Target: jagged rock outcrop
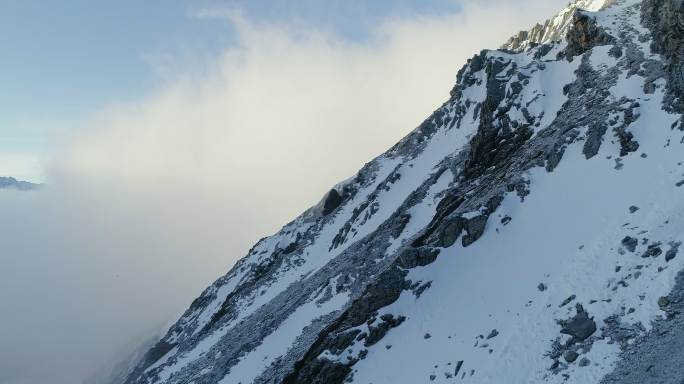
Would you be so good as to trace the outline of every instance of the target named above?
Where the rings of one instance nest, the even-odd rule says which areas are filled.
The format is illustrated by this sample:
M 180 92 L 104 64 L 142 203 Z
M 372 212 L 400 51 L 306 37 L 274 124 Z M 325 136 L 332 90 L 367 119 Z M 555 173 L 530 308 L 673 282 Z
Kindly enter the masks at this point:
M 573 17 L 572 26 L 568 31 L 566 35 L 567 46 L 565 50 L 565 55 L 569 58 L 582 54 L 597 46 L 604 45 L 614 42 L 614 38 L 598 25 L 596 20 L 591 16 L 581 11 L 576 11 Z
M 667 60 L 664 68 L 668 76 L 667 86 L 668 92 L 666 102 L 670 109 L 680 114 L 684 112 L 684 101 L 681 96 L 684 92 L 684 3 L 680 0 L 648 0 L 643 3 L 642 21 L 651 31 L 651 49 L 656 53 L 663 55 Z M 684 130 L 684 121 L 680 121 L 678 128 Z
M 521 51 L 541 45 L 562 41 L 567 35 L 576 25 L 576 14 L 581 12 L 582 10 L 597 11 L 614 3 L 614 0 L 578 0 L 570 3 L 568 7 L 562 11 L 552 19 L 547 20 L 542 24 L 537 23 L 530 29 L 526 31 L 521 31 L 510 39 L 500 48 L 515 51 Z

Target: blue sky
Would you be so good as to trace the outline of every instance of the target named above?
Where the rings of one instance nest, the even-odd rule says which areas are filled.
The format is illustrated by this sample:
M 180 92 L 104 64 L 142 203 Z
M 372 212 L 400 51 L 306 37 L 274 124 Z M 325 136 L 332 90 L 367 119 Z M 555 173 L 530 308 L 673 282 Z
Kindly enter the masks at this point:
M 202 62 L 201 58 L 217 55 L 233 43 L 234 32 L 225 20 L 192 17 L 200 9 L 218 7 L 238 7 L 255 23 L 299 23 L 332 32 L 346 39 L 362 41 L 374 25 L 389 17 L 419 14 L 435 14 L 458 11 L 458 2 L 454 0 L 375 0 L 371 1 L 319 0 L 239 0 L 228 2 L 165 0 L 121 0 L 117 1 L 89 0 L 46 1 L 26 0 L 5 0 L 0 18 L 0 155 L 16 157 L 14 164 L 5 163 L 0 171 L 34 179 L 42 177 L 39 165 L 25 160 L 49 154 L 55 137 L 62 135 L 86 116 L 108 105 L 134 100 L 154 90 L 165 79 L 160 69 L 168 56 L 185 58 L 189 66 Z

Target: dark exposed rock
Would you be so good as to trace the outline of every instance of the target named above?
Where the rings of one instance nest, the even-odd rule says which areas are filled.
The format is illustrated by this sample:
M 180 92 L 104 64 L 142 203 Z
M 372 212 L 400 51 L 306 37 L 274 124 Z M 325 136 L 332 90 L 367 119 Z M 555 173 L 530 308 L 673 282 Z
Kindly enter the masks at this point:
M 487 222 L 488 216 L 480 215 L 465 221 L 464 226 L 466 233 L 463 237 L 462 242 L 463 246 L 466 247 L 471 244 L 475 242 L 483 234 Z
M 388 305 L 396 300 L 404 289 L 405 283 L 404 279 L 405 273 L 397 268 L 389 268 L 376 281 L 368 286 L 363 294 L 333 323 L 320 333 L 317 340 L 308 350 L 301 359 L 294 364 L 294 369 L 283 379 L 283 384 L 334 383 L 342 383 L 344 379 L 340 374 L 344 372 L 351 373 L 351 367 L 344 364 L 345 368 L 337 367 L 340 363 L 317 359 L 319 355 L 325 350 L 333 348 L 346 349 L 348 345 L 341 344 L 340 335 L 345 335 L 345 330 L 356 327 L 364 323 L 379 309 Z M 369 333 L 363 344 L 371 345 L 376 343 L 392 328 L 398 326 L 406 319 L 402 316 L 395 317 L 386 313 L 380 320 L 378 325 L 369 328 Z M 349 365 L 353 365 L 356 361 L 352 360 Z M 332 376 L 323 376 L 328 372 Z M 322 365 L 330 365 L 330 367 L 322 367 Z
M 618 139 L 620 146 L 620 156 L 623 157 L 628 155 L 629 153 L 638 151 L 639 143 L 634 140 L 634 135 L 628 131 L 628 127 L 639 118 L 639 114 L 634 111 L 640 106 L 638 102 L 634 102 L 627 108 L 623 109 L 623 114 L 624 120 L 622 124 L 614 128 L 615 135 Z
M 458 376 L 459 373 L 462 367 L 464 362 L 463 360 L 459 360 L 457 363 L 456 368 L 455 366 L 454 376 Z
M 576 304 L 576 315 L 571 319 L 559 322 L 562 326 L 561 333 L 569 335 L 581 342 L 596 332 L 597 328 L 596 324 L 593 319 L 589 317 L 588 313 L 586 312 L 581 304 Z
M 534 56 L 536 59 L 540 59 L 547 55 L 552 49 L 554 47 L 550 44 L 542 44 L 535 53 Z
M 643 258 L 656 257 L 662 254 L 662 250 L 660 246 L 662 244 L 658 243 L 653 243 L 655 244 L 650 244 L 647 249 L 642 255 L 641 257 Z
M 323 210 L 322 213 L 324 216 L 329 214 L 333 212 L 343 201 L 342 197 L 336 189 L 331 189 L 326 196 L 323 206 Z
M 438 245 L 442 247 L 447 248 L 453 245 L 461 234 L 463 230 L 464 220 L 459 217 L 450 220 L 445 223 L 443 227 L 438 236 L 439 241 Z
M 559 307 L 563 307 L 568 304 L 574 300 L 575 300 L 576 296 L 576 295 L 573 294 L 564 300 L 559 306 Z
M 568 59 L 571 59 L 575 56 L 580 55 L 592 48 L 596 46 L 613 43 L 615 39 L 598 26 L 595 19 L 582 11 L 577 11 L 574 16 L 571 27 L 566 37 L 568 44 L 565 52 Z
M 684 7 L 681 0 L 643 0 L 641 7 L 642 11 L 641 15 L 642 23 L 650 29 L 652 39 L 651 48 L 654 52 L 662 55 L 667 59 L 668 63 L 665 69 L 667 77 L 667 92 L 665 102 L 666 107 L 670 110 L 681 114 L 684 110 L 684 101 L 681 96 L 684 89 Z M 680 121 L 684 121 L 683 117 Z
M 487 96 L 480 111 L 480 124 L 476 134 L 471 140 L 470 144 L 471 148 L 464 172 L 466 178 L 473 178 L 482 174 L 487 168 L 503 164 L 510 155 L 532 136 L 533 130 L 527 124 L 514 129 L 510 124 L 504 111 L 497 109 L 505 96 L 506 81 L 499 80 L 497 75 L 507 67 L 509 63 L 491 60 L 486 67 L 487 79 Z M 503 126 L 493 123 L 497 118 L 503 120 Z
M 484 231 L 489 216 L 498 206 L 502 200 L 502 196 L 496 195 L 489 199 L 486 204 L 477 216 L 466 218 L 456 212 L 464 200 L 447 195 L 437 207 L 437 212 L 423 234 L 412 243 L 414 247 L 427 243 L 432 243 L 440 247 L 446 248 L 452 246 L 463 233 L 462 243 L 465 248 L 480 238 Z
M 431 282 L 426 282 L 426 283 L 418 285 L 413 291 L 413 292 L 416 297 L 416 298 L 420 298 L 420 297 L 424 291 L 430 288 L 432 284 Z
M 590 365 L 591 361 L 588 358 L 584 357 L 579 361 L 578 366 L 582 367 L 586 367 L 586 366 Z
M 494 338 L 499 335 L 499 332 L 495 329 L 493 329 L 486 338 L 488 340 Z
M 622 323 L 620 314 L 614 314 L 603 320 L 605 326 L 602 327 L 602 335 L 617 343 L 623 348 L 629 345 L 632 340 L 640 333 L 643 332 L 643 325 L 637 324 L 638 325 Z
M 670 245 L 670 249 L 666 252 L 665 259 L 668 262 L 672 260 L 677 256 L 679 248 L 681 245 L 680 241 L 675 243 L 671 243 Z
M 560 361 L 556 359 L 555 359 L 552 364 L 548 369 L 554 371 L 558 369 L 560 365 Z
M 342 383 L 352 370 L 351 366 L 332 361 L 325 359 L 319 359 L 317 358 L 310 362 L 298 372 L 300 376 L 306 378 L 306 383 L 314 384 Z M 294 384 L 300 382 L 293 382 L 286 378 L 283 382 L 283 384 Z
M 457 209 L 465 200 L 463 197 L 456 194 L 448 194 L 439 202 L 436 209 L 436 213 L 427 228 L 421 236 L 414 240 L 413 246 L 416 247 L 424 244 L 426 239 L 435 232 L 445 218 Z M 451 229 L 452 235 L 456 232 L 460 235 L 461 227 Z M 451 243 L 452 245 L 455 241 L 458 235 L 456 236 Z
M 633 205 L 629 207 L 629 211 L 630 213 L 634 213 L 638 211 L 640 208 L 636 206 Z
M 360 330 L 352 330 L 348 332 L 340 332 L 336 338 L 332 339 L 328 345 L 329 351 L 334 354 L 340 354 L 350 345 L 356 340 L 363 335 Z
M 608 128 L 606 124 L 602 122 L 594 122 L 589 128 L 586 139 L 585 144 L 583 148 L 583 153 L 588 160 L 598 154 L 601 145 L 606 132 Z
M 537 287 L 537 289 L 541 292 L 545 291 L 547 288 L 546 284 L 542 283 L 539 283 Z
M 620 158 L 616 158 L 615 160 L 615 164 L 614 169 L 616 170 L 620 170 L 624 168 L 624 164 L 622 163 L 622 159 Z
M 658 299 L 658 303 L 659 307 L 664 308 L 668 306 L 670 302 L 669 298 L 667 296 L 663 296 Z
M 638 150 L 639 146 L 638 142 L 635 141 L 632 133 L 624 130 L 616 130 L 616 135 L 619 140 L 621 148 L 620 156 L 626 156 L 631 152 L 635 152 Z
M 575 362 L 579 356 L 577 352 L 570 350 L 571 351 L 567 351 L 563 356 L 566 362 L 571 363 Z
M 628 251 L 633 252 L 635 251 L 637 246 L 638 246 L 638 239 L 628 236 L 626 236 L 621 242 L 621 243 Z
M 440 250 L 436 248 L 433 248 L 426 246 L 422 247 L 416 248 L 407 248 L 400 254 L 399 259 L 403 268 L 414 268 L 420 266 L 424 266 L 429 264 L 435 261 L 440 252 Z
M 619 46 L 618 45 L 614 45 L 609 51 L 609 55 L 614 58 L 618 58 L 622 57 L 623 53 L 623 49 Z
M 163 340 L 159 340 L 151 349 L 147 351 L 142 360 L 142 362 L 128 375 L 139 375 L 143 372 L 150 366 L 161 358 L 175 347 L 175 345 L 168 343 Z

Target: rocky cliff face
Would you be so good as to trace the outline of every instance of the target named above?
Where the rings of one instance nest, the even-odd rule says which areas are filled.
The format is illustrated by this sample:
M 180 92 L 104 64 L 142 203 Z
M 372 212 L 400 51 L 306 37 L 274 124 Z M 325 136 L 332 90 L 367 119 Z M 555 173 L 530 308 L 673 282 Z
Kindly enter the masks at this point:
M 672 382 L 682 377 L 679 329 L 684 259 L 678 255 L 684 235 L 684 128 L 682 121 L 682 32 L 684 9 L 680 0 L 576 1 L 549 22 L 515 37 L 500 50 L 481 51 L 460 70 L 449 100 L 389 151 L 367 164 L 355 177 L 335 187 L 317 204 L 274 235 L 260 240 L 234 268 L 204 291 L 130 373 L 124 383 L 400 383 L 444 382 L 501 383 L 555 383 Z

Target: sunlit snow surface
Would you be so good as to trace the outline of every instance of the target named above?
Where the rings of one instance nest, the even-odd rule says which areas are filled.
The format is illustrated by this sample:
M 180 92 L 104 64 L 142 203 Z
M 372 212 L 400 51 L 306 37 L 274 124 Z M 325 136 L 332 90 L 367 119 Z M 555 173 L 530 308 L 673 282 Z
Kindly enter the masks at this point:
M 662 256 L 653 262 L 638 257 L 646 246 L 639 246 L 635 254 L 620 255 L 617 250 L 624 235 L 648 231 L 644 236 L 658 241 L 684 240 L 684 200 L 675 184 L 682 179 L 684 155 L 678 147 L 662 152 L 662 147 L 668 138 L 680 141 L 681 131 L 675 135 L 668 129 L 673 120 L 660 111 L 658 97 L 653 97 L 642 109 L 644 125 L 635 125 L 643 152 L 653 154 L 645 159 L 635 156 L 625 160 L 623 170 L 614 170 L 615 161 L 604 159 L 609 155 L 617 156 L 615 147 L 607 146 L 594 160 L 586 161 L 576 146 L 551 175 L 540 169 L 532 174 L 532 191 L 523 204 L 515 194 L 507 197 L 481 239 L 465 249 L 459 243 L 441 254 L 435 263 L 410 271 L 411 280 L 432 281 L 432 286 L 418 299 L 408 291 L 385 312 L 408 316 L 406 322 L 389 333 L 380 344 L 370 348 L 368 357 L 355 365 L 354 381 L 361 383 L 422 383 L 432 374 L 436 374 L 435 382 L 452 382 L 443 373 L 453 372 L 457 361 L 463 360 L 467 383 L 518 383 L 539 382 L 545 378 L 550 382 L 594 383 L 611 369 L 619 350 L 618 345 L 596 344 L 586 356 L 594 363 L 582 369 L 571 365 L 570 380 L 547 374 L 552 361 L 544 355 L 560 329 L 555 320 L 574 315 L 573 305 L 558 308 L 563 300 L 574 294 L 579 302 L 588 303 L 593 299 L 599 302 L 585 307 L 598 320 L 620 311 L 622 307 L 637 309 L 624 320 L 646 325 L 659 314 L 658 297 L 668 294 L 684 259 L 676 258 L 667 264 Z M 646 264 L 639 279 L 629 281 L 629 287 L 611 291 L 617 280 L 638 264 Z M 488 341 L 489 347 L 473 347 L 478 335 L 486 335 L 493 329 L 499 330 L 499 336 Z M 497 218 L 508 215 L 514 219 L 506 226 L 499 224 Z M 632 205 L 640 206 L 640 210 L 630 215 L 628 208 Z M 540 293 L 536 283 L 544 283 L 549 289 Z M 623 274 L 616 275 L 615 266 L 622 266 Z M 639 223 L 626 231 L 623 224 Z M 668 267 L 662 273 L 657 271 L 658 266 Z M 433 337 L 424 340 L 426 332 Z M 612 299 L 610 304 L 601 300 Z
M 458 361 L 465 361 L 458 375 L 466 374 L 462 382 L 483 383 L 596 383 L 611 370 L 618 357 L 619 345 L 599 340 L 585 356 L 592 362 L 588 367 L 568 366 L 569 378 L 550 374 L 548 369 L 552 362 L 545 354 L 560 330 L 556 320 L 574 316 L 574 305 L 558 306 L 572 294 L 597 321 L 632 307 L 636 311 L 623 317 L 623 322 L 643 325 L 648 329 L 652 320 L 661 315 L 657 300 L 671 290 L 684 261 L 680 256 L 667 263 L 663 257 L 651 260 L 638 257 L 647 247 L 640 243 L 635 253 L 620 254 L 620 241 L 627 235 L 667 243 L 684 240 L 684 191 L 676 185 L 684 176 L 684 152 L 681 147 L 682 132 L 670 128 L 679 116 L 666 114 L 662 109 L 663 86 L 653 95 L 643 95 L 644 79 L 638 76 L 627 78 L 625 74 L 611 91 L 615 100 L 628 96 L 639 100 L 641 117 L 629 127 L 640 145 L 638 154 L 623 158 L 621 170 L 615 170 L 620 145 L 605 141 L 599 154 L 590 160 L 585 160 L 580 146 L 571 146 L 558 167 L 550 174 L 540 168 L 531 173 L 531 193 L 523 202 L 511 193 L 491 219 L 483 238 L 465 249 L 458 243 L 441 254 L 435 263 L 410 271 L 411 281 L 432 281 L 432 286 L 418 299 L 408 291 L 385 312 L 407 316 L 407 321 L 386 336 L 380 345 L 370 348 L 367 358 L 354 365 L 354 383 L 425 383 L 432 374 L 436 383 L 453 382 L 452 374 Z M 613 67 L 617 61 L 607 55 L 607 47 L 596 47 L 591 55 L 592 66 L 599 70 Z M 639 279 L 629 279 L 629 286 L 612 291 L 617 282 L 633 273 L 638 265 L 644 265 Z M 493 329 L 498 329 L 498 336 L 476 346 L 477 335 L 486 335 Z M 621 7 L 604 10 L 601 19 L 609 21 L 618 15 Z M 509 225 L 500 224 L 499 219 L 507 214 L 513 218 Z M 641 208 L 633 214 L 627 208 L 633 205 Z M 538 282 L 549 288 L 542 292 L 537 289 Z M 640 47 L 648 54 L 648 43 Z M 622 273 L 614 272 L 619 265 Z

